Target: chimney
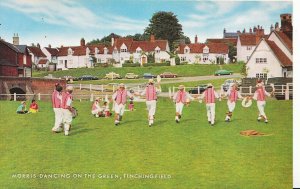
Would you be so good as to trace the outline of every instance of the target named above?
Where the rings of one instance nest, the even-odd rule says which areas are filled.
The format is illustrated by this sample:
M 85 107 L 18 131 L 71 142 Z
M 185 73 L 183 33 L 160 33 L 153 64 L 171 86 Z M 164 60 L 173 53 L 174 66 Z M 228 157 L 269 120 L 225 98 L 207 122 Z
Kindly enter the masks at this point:
M 272 23 L 270 27 L 270 32 L 274 31 L 274 28 Z
M 150 36 L 150 42 L 155 42 L 155 37 L 152 33 Z
M 19 38 L 18 33 L 15 34 L 14 32 L 13 41 L 13 45 L 19 45 Z
M 249 33 L 252 33 L 252 28 L 250 26 Z
M 84 38 L 81 38 L 80 42 L 80 46 L 85 46 L 85 42 Z
M 61 49 L 62 48 L 65 46 L 61 45 Z
M 40 45 L 41 44 L 37 43 L 37 46 L 40 50 Z
M 199 43 L 198 42 L 198 38 L 196 34 L 195 39 L 195 44 Z
M 245 27 L 243 30 L 243 33 L 246 33 Z
M 115 42 L 115 40 L 113 36 L 111 39 L 111 46 L 113 46 Z
M 48 48 L 51 48 L 51 44 L 50 45 L 49 43 Z

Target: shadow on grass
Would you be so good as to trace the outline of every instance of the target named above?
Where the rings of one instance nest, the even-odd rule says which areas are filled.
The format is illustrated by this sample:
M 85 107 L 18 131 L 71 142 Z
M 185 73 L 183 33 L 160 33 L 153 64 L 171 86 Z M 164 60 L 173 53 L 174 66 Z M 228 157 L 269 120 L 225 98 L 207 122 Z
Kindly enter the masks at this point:
M 72 128 L 71 132 L 70 130 L 71 135 L 74 135 L 86 133 L 94 130 L 97 130 L 97 128 L 89 129 L 91 128 L 80 128 L 74 129 Z

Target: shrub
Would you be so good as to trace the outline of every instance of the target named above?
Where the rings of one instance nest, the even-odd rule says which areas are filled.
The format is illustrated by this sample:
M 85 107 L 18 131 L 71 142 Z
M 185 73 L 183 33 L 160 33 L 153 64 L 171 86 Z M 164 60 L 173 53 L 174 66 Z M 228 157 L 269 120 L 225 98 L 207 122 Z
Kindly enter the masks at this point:
M 145 67 L 154 66 L 170 66 L 170 62 L 168 61 L 169 62 L 159 63 L 152 63 L 148 64 L 150 63 L 147 64 L 142 65 Z
M 140 64 L 138 63 L 125 63 L 121 66 L 124 67 L 140 67 Z

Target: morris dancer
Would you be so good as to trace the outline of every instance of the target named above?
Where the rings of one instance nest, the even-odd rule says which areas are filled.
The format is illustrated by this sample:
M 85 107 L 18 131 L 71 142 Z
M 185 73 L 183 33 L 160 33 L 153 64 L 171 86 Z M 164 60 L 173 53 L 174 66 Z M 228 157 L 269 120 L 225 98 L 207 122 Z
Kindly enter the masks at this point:
M 173 97 L 173 100 L 176 104 L 176 110 L 175 119 L 176 123 L 179 123 L 182 116 L 182 112 L 184 105 L 187 105 L 189 99 L 190 100 L 194 100 L 194 97 L 193 97 L 188 93 L 184 91 L 184 85 L 179 85 L 178 90 Z
M 233 112 L 235 108 L 237 99 L 239 98 L 241 99 L 243 98 L 240 93 L 237 89 L 237 85 L 234 83 L 230 85 L 230 89 L 227 91 L 226 96 L 228 96 L 227 107 L 228 105 L 228 112 L 226 114 L 225 120 L 226 122 L 230 122 L 232 115 Z
M 259 82 L 256 86 L 257 90 L 255 92 L 253 97 L 252 98 L 257 101 L 257 106 L 259 111 L 259 115 L 257 119 L 257 121 L 261 121 L 263 118 L 265 123 L 268 123 L 268 119 L 265 113 L 264 108 L 266 105 L 266 96 L 270 97 L 273 92 L 274 92 L 274 88 L 273 91 L 271 94 L 266 91 L 263 85 L 263 83 Z
M 52 94 L 52 105 L 55 116 L 55 120 L 54 127 L 52 129 L 53 132 L 59 132 L 60 129 L 62 125 L 63 119 L 62 111 L 61 107 L 62 99 L 62 90 L 63 88 L 57 82 L 55 85 L 55 89 Z
M 159 82 L 158 84 L 158 88 L 156 88 L 155 84 L 153 79 L 149 79 L 147 87 L 145 89 L 140 95 L 146 95 L 146 104 L 148 112 L 148 117 L 149 127 L 150 127 L 154 124 L 154 120 L 156 111 L 157 95 L 158 92 L 160 92 Z
M 112 99 L 114 100 L 115 120 L 115 126 L 117 126 L 119 125 L 121 120 L 122 120 L 122 116 L 123 116 L 126 105 L 126 102 L 128 97 L 132 99 L 133 97 L 131 93 L 129 91 L 125 90 L 125 86 L 122 82 L 120 85 L 119 83 L 119 89 L 112 95 Z
M 212 126 L 214 126 L 215 122 L 215 98 L 219 98 L 219 100 L 221 100 L 217 92 L 215 92 L 215 91 L 212 84 L 210 82 L 207 86 L 207 88 L 203 93 L 201 98 L 204 98 L 205 100 L 207 113 L 208 123 Z
M 70 126 L 72 122 L 72 106 L 73 96 L 72 98 L 73 87 L 71 86 L 67 86 L 66 90 L 67 91 L 63 93 L 62 98 L 62 113 L 63 117 L 64 131 L 64 135 L 67 136 L 69 135 Z

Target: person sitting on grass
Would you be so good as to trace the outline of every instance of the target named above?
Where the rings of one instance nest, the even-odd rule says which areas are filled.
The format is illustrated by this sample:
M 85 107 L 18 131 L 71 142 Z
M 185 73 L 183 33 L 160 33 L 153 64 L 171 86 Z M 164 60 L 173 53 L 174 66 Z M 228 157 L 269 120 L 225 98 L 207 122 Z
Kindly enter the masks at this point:
M 110 112 L 109 103 L 106 101 L 104 101 L 102 109 L 104 110 L 105 119 L 106 118 L 107 118 L 111 116 L 113 114 Z
M 24 101 L 22 101 L 20 105 L 18 107 L 16 113 L 19 114 L 24 114 L 28 113 L 28 112 L 26 108 L 26 102 Z
M 134 110 L 134 106 L 133 99 L 131 99 L 128 106 L 129 111 L 133 111 Z
M 102 117 L 103 115 L 103 110 L 100 106 L 99 103 L 100 99 L 98 98 L 96 98 L 96 99 L 92 106 L 92 110 L 91 113 L 96 117 Z
M 37 113 L 38 111 L 38 105 L 34 99 L 33 99 L 31 104 L 30 105 L 29 112 L 32 113 Z

